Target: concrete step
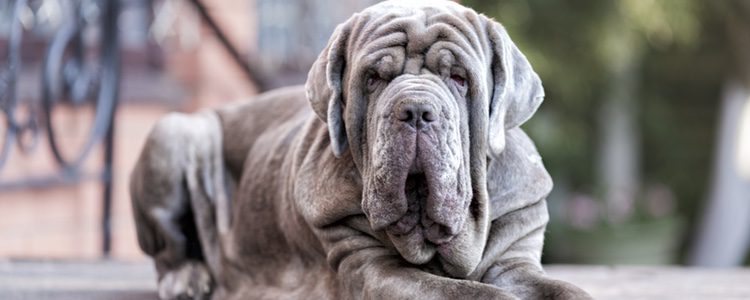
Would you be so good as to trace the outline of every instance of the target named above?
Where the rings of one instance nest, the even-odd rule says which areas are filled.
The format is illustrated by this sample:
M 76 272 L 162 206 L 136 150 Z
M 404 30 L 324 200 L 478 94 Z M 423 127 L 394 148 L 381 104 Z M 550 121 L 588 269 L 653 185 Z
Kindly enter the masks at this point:
M 131 299 L 157 299 L 155 271 L 149 260 L 131 262 L 107 260 L 95 261 L 36 261 L 0 260 L 0 299 L 94 299 L 126 300 Z M 596 299 L 661 299 L 710 299 L 715 300 L 750 299 L 750 268 L 716 269 L 656 266 L 568 266 L 554 265 L 546 267 L 547 272 L 555 278 L 571 282 L 588 291 Z

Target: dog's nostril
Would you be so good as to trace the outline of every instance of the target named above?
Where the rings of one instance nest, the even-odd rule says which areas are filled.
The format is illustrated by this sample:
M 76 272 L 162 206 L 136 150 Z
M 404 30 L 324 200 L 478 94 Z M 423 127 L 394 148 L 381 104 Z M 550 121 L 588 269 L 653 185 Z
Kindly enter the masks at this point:
M 413 120 L 413 112 L 410 110 L 404 109 L 399 112 L 398 117 L 399 120 L 405 122 L 412 122 Z
M 435 117 L 433 112 L 429 111 L 426 111 L 422 113 L 422 120 L 426 122 L 431 122 L 435 120 Z
M 397 117 L 400 121 L 409 123 L 414 126 L 419 122 L 429 123 L 436 120 L 436 115 L 432 110 L 432 106 L 424 103 L 407 103 L 399 106 L 397 113 Z

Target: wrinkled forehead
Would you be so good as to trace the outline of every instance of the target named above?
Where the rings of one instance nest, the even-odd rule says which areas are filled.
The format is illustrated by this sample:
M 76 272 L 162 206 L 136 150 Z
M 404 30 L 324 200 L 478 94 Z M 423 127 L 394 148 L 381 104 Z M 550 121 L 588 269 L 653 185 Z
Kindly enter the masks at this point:
M 393 72 L 403 71 L 408 73 L 411 65 L 416 73 L 425 63 L 431 68 L 437 68 L 459 61 L 472 61 L 483 60 L 487 41 L 482 38 L 484 30 L 478 14 L 472 10 L 450 1 L 394 0 L 380 3 L 361 12 L 357 24 L 353 29 L 349 45 L 351 59 L 363 62 L 363 65 L 374 65 L 381 68 L 391 68 Z
M 362 14 L 373 16 L 380 16 L 392 14 L 395 14 L 403 16 L 416 15 L 425 15 L 429 16 L 434 14 L 447 13 L 458 15 L 468 12 L 473 12 L 473 10 L 458 4 L 452 1 L 444 0 L 392 0 L 388 1 L 384 1 L 369 7 L 362 11 Z

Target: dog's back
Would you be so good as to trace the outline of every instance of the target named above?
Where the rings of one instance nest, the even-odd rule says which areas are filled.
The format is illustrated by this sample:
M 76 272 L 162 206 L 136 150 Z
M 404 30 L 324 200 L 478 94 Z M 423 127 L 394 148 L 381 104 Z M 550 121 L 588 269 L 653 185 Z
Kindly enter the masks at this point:
M 291 120 L 314 116 L 306 99 L 303 86 L 296 86 L 271 91 L 245 101 L 241 101 L 216 109 L 222 124 L 224 156 L 228 167 L 232 175 L 238 180 L 241 175 L 243 166 L 249 150 L 253 147 L 258 138 L 270 129 L 277 128 L 281 124 Z

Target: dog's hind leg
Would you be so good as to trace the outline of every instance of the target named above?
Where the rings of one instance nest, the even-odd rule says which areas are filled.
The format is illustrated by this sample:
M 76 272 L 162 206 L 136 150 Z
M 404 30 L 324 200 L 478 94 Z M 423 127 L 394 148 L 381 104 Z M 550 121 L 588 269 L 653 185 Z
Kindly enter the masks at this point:
M 206 242 L 202 233 L 205 222 L 196 223 L 197 219 L 205 219 L 205 215 L 214 215 L 213 205 L 194 206 L 195 199 L 203 199 L 218 192 L 223 193 L 223 185 L 209 188 L 210 193 L 204 193 L 195 188 L 195 181 L 207 181 L 203 179 L 197 179 L 205 168 L 204 157 L 214 157 L 222 153 L 216 153 L 216 147 L 206 147 L 221 132 L 216 132 L 218 120 L 209 113 L 191 115 L 172 113 L 161 119 L 151 131 L 131 177 L 131 195 L 139 244 L 146 253 L 153 257 L 159 277 L 159 294 L 161 299 L 206 299 L 210 294 L 213 282 L 210 270 L 206 263 L 205 249 L 210 249 L 211 260 L 216 261 L 218 245 L 201 245 Z M 216 243 L 215 239 L 209 238 L 209 243 Z M 213 166 L 221 170 L 221 166 Z

